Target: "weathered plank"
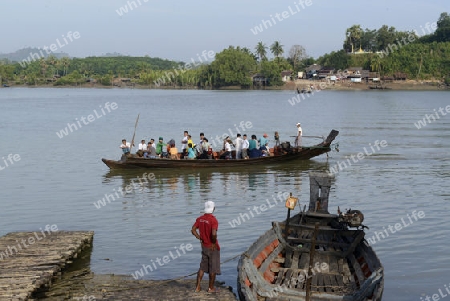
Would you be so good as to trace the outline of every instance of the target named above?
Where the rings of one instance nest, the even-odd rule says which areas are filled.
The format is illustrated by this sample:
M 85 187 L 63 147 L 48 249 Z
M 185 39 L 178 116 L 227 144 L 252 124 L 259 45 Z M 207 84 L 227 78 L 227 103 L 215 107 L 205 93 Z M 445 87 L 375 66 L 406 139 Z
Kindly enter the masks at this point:
M 364 283 L 365 279 L 365 278 L 360 266 L 355 257 L 352 253 L 351 255 L 348 256 L 349 261 L 353 268 L 357 277 L 359 283 L 358 288 Z
M 53 229 L 49 227 L 44 230 L 33 232 L 16 232 L 10 233 L 0 238 L 0 289 L 0 300 L 26 300 L 32 297 L 33 293 L 41 289 L 51 286 L 55 276 L 60 275 L 61 271 L 76 258 L 82 250 L 91 246 L 93 238 L 94 232 L 90 231 L 58 231 L 56 225 L 52 225 Z

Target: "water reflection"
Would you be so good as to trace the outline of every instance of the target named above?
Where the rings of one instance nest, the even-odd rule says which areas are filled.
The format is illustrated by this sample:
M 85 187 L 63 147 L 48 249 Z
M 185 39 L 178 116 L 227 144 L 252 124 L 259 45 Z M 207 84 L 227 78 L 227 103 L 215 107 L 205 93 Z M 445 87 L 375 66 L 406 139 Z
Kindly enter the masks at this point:
M 326 171 L 329 167 L 327 161 L 298 161 L 296 162 L 267 167 L 229 168 L 225 168 L 218 171 L 213 169 L 193 170 L 154 170 L 154 173 L 144 170 L 112 170 L 103 175 L 103 183 L 111 187 L 111 194 L 118 196 L 126 211 L 130 205 L 136 208 L 152 207 L 153 217 L 163 211 L 163 207 L 172 204 L 179 204 L 183 201 L 187 206 L 198 205 L 206 199 L 212 199 L 245 198 L 253 195 L 262 189 L 269 195 L 279 191 L 283 187 L 288 187 L 300 193 L 302 182 L 302 176 L 306 176 L 309 170 Z

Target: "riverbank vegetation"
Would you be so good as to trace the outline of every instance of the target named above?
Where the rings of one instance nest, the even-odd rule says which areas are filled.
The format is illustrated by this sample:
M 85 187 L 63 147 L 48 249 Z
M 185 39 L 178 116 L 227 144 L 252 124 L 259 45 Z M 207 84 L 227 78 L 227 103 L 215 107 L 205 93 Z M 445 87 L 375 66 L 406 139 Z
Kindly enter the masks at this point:
M 450 85 L 450 16 L 446 13 L 442 13 L 437 22 L 425 25 L 416 30 L 408 31 L 398 31 L 393 27 L 385 25 L 378 29 L 362 29 L 360 25 L 354 25 L 347 29 L 343 43 L 343 49 L 326 54 L 316 59 L 309 57 L 302 45 L 293 45 L 284 57 L 285 48 L 278 40 L 267 46 L 262 40 L 252 49 L 230 46 L 215 55 L 213 62 L 184 63 L 157 58 L 119 56 L 115 57 L 57 58 L 52 55 L 35 60 L 12 62 L 6 59 L 0 60 L 0 84 L 8 84 L 36 86 L 41 85 L 68 86 L 88 85 L 111 86 L 140 86 L 154 88 L 198 88 L 211 89 L 235 86 L 246 88 L 253 86 L 252 76 L 259 75 L 265 79 L 266 86 L 278 86 L 283 85 L 281 73 L 288 69 L 295 78 L 298 71 L 304 71 L 306 67 L 314 63 L 338 70 L 359 66 L 384 76 L 391 76 L 397 73 L 406 74 L 407 78 L 421 80 L 443 80 Z

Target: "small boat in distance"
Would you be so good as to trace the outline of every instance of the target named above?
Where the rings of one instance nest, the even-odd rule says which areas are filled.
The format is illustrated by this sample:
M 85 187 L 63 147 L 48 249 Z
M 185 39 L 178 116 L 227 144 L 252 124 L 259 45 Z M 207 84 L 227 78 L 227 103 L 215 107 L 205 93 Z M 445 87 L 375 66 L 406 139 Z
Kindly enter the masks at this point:
M 102 158 L 102 161 L 111 169 L 131 169 L 140 168 L 157 169 L 180 168 L 207 168 L 230 167 L 246 167 L 256 165 L 267 165 L 294 160 L 307 160 L 325 153 L 331 151 L 331 144 L 339 133 L 338 131 L 332 130 L 328 136 L 323 142 L 316 145 L 310 146 L 295 147 L 291 146 L 289 142 L 285 142 L 278 146 L 270 150 L 270 156 L 246 159 L 219 159 L 218 153 L 214 153 L 213 159 L 208 159 L 180 160 L 165 158 L 150 158 L 138 157 L 134 155 L 122 155 L 121 160 L 111 160 Z
M 386 86 L 381 85 L 377 85 L 375 86 L 369 86 L 369 89 L 375 89 L 386 90 L 390 90 L 392 89 Z
M 384 272 L 381 262 L 364 238 L 365 232 L 362 224 L 364 217 L 359 210 L 349 210 L 343 213 L 338 209 L 338 214 L 328 214 L 328 199 L 333 175 L 326 173 L 310 172 L 310 194 L 309 209 L 305 213 L 306 205 L 300 213 L 290 217 L 290 211 L 295 208 L 298 199 L 291 196 L 287 200 L 288 214 L 285 222 L 273 222 L 272 227 L 255 242 L 249 248 L 240 258 L 238 266 L 238 293 L 241 301 L 278 300 L 311 301 L 329 301 L 333 300 L 352 301 L 381 301 L 384 285 Z
M 308 93 L 312 93 L 312 89 L 310 87 L 309 89 L 303 88 L 300 90 L 297 88 L 297 93 L 300 94 Z

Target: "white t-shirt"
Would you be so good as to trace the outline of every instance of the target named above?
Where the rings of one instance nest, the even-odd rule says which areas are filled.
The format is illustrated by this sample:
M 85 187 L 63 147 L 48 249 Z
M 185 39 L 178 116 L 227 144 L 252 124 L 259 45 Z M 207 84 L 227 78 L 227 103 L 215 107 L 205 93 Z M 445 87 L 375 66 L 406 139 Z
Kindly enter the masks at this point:
M 229 143 L 227 141 L 225 144 L 225 151 L 231 151 L 231 147 Z
M 131 144 L 128 142 L 126 142 L 126 145 L 122 143 L 120 146 L 120 148 L 123 148 L 121 149 L 126 148 L 130 148 Z
M 298 126 L 298 134 L 299 132 L 301 137 L 303 133 L 302 130 L 301 125 L 299 128 Z
M 182 145 L 181 149 L 183 150 L 187 148 L 188 137 L 186 135 L 184 138 L 183 136 L 182 142 L 186 141 L 185 142 L 187 143 L 182 143 Z
M 143 143 L 145 144 L 140 143 L 138 146 L 138 150 L 143 150 L 143 151 L 147 150 L 147 144 Z
M 240 151 L 241 149 L 242 151 L 243 139 L 240 137 L 239 136 L 236 140 L 235 145 L 236 150 Z
M 249 143 L 247 139 L 243 139 L 242 145 L 242 149 L 248 149 L 249 147 Z

